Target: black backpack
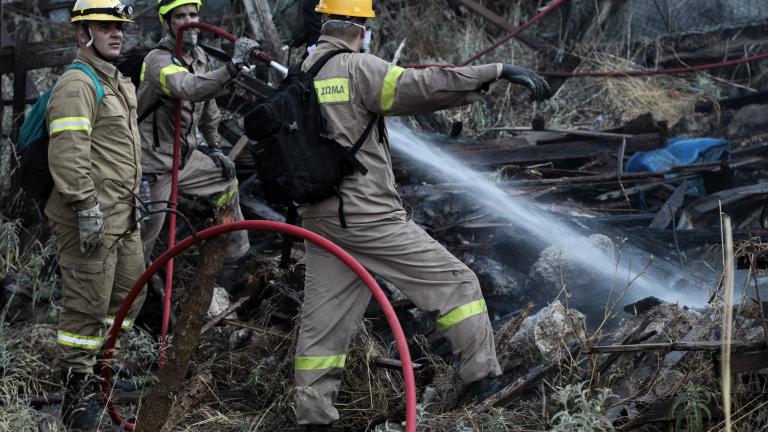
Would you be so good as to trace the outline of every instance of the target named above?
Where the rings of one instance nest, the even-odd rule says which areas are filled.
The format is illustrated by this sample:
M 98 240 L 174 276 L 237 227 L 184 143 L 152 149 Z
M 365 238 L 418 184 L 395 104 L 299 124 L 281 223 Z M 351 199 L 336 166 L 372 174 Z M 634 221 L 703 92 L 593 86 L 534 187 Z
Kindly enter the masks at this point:
M 251 148 L 262 190 L 267 200 L 276 204 L 311 204 L 335 195 L 339 197 L 339 216 L 342 227 L 346 226 L 343 213 L 343 204 L 338 188 L 343 178 L 357 171 L 365 175 L 368 170 L 354 156 L 367 138 L 379 117 L 375 116 L 369 123 L 363 133 L 354 145 L 348 149 L 337 142 L 327 134 L 313 82 L 315 76 L 330 58 L 338 54 L 352 51 L 340 49 L 328 53 L 321 58 L 305 73 L 300 70 L 300 65 L 292 65 L 287 76 L 273 95 L 246 114 L 244 121 L 244 128 L 247 136 L 258 143 Z

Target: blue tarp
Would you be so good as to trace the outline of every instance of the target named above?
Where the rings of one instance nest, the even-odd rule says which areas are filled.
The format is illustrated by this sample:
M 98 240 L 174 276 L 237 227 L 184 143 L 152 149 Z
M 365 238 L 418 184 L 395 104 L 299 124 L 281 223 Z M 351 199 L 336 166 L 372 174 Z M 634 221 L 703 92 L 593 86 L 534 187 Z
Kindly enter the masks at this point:
M 683 165 L 719 161 L 728 157 L 730 145 L 727 141 L 715 138 L 675 138 L 668 140 L 664 148 L 643 152 L 638 152 L 631 156 L 627 163 L 625 172 L 661 171 L 670 169 L 676 166 Z

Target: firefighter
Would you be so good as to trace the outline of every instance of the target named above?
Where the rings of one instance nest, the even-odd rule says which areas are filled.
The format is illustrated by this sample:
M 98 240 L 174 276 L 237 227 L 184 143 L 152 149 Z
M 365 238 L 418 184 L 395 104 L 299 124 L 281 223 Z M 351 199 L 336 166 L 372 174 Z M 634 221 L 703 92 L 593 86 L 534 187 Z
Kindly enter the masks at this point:
M 120 54 L 123 41 L 122 25 L 129 20 L 130 7 L 117 0 L 77 0 L 72 10 L 72 21 L 79 48 L 75 61 L 82 69 L 68 69 L 54 85 L 46 111 L 49 138 L 48 161 L 54 184 L 45 209 L 60 249 L 62 300 L 57 337 L 59 352 L 55 363 L 65 387 L 62 409 L 63 422 L 71 428 L 93 430 L 103 414 L 103 405 L 98 396 L 99 385 L 93 373 L 98 352 L 120 304 L 144 268 L 143 254 L 135 217 L 135 195 L 138 191 L 141 175 L 140 159 L 141 151 L 137 122 L 135 91 L 130 79 L 123 77 L 112 63 Z M 129 329 L 143 302 L 141 296 L 134 303 L 123 324 L 123 329 Z
M 480 401 L 495 393 L 500 381 L 501 370 L 496 355 L 493 335 L 485 303 L 475 274 L 412 221 L 404 209 L 396 189 L 385 129 L 382 121 L 379 128 L 374 128 L 356 155 L 367 169 L 367 174 L 356 173 L 344 179 L 339 189 L 347 228 L 342 227 L 339 196 L 333 196 L 323 201 L 300 207 L 303 227 L 331 240 L 356 258 L 370 271 L 393 283 L 418 307 L 435 315 L 438 329 L 447 337 L 457 360 L 466 398 Z M 305 72 L 322 56 L 337 49 L 348 49 L 353 52 L 333 56 L 316 76 L 314 84 L 328 133 L 343 146 L 352 146 L 374 116 L 410 115 L 463 105 L 477 101 L 490 83 L 500 79 L 527 86 L 535 98 L 547 97 L 550 88 L 545 80 L 529 70 L 502 63 L 451 68 L 403 69 L 372 55 L 358 52 L 368 39 L 365 19 L 375 17 L 371 0 L 321 0 L 316 10 L 324 15 L 321 34 L 316 50 L 302 63 Z M 295 356 L 296 414 L 298 423 L 308 431 L 331 431 L 331 424 L 340 417 L 333 405 L 338 392 L 348 346 L 370 300 L 370 293 L 353 272 L 331 254 L 307 242 L 305 287 L 300 329 Z
M 184 34 L 184 55 L 181 59 L 174 56 L 177 30 L 183 24 L 200 21 L 198 15 L 202 0 L 159 0 L 158 14 L 165 33 L 158 46 L 147 54 L 142 66 L 141 81 L 138 90 L 138 111 L 142 119 L 140 126 L 142 145 L 142 168 L 149 180 L 154 210 L 163 210 L 167 205 L 162 201 L 169 200 L 171 189 L 176 99 L 182 99 L 181 128 L 181 156 L 178 187 L 179 193 L 205 198 L 219 215 L 228 214 L 235 220 L 243 220 L 239 204 L 238 184 L 235 174 L 235 164 L 222 151 L 219 145 L 220 137 L 217 131 L 221 116 L 214 97 L 233 78 L 238 74 L 253 50 L 260 45 L 246 37 L 236 40 L 232 61 L 212 71 L 205 53 L 197 44 L 198 29 L 189 29 Z M 145 255 L 149 258 L 165 219 L 165 213 L 157 213 L 150 218 L 141 231 Z M 235 261 L 249 250 L 247 231 L 239 231 L 231 234 L 225 257 L 226 261 Z M 197 142 L 197 131 L 204 137 L 204 142 Z

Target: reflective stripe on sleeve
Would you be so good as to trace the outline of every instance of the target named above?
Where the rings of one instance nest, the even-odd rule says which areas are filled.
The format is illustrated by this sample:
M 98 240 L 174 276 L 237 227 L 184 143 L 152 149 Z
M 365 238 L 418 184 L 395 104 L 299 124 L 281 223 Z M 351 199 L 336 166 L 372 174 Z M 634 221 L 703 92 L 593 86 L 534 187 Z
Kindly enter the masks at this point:
M 186 72 L 188 73 L 187 69 L 181 66 L 174 64 L 170 65 L 166 66 L 160 70 L 159 80 L 163 91 L 166 95 L 170 96 L 170 90 L 167 84 L 167 76 L 178 73 Z
M 297 356 L 295 359 L 295 370 L 321 370 L 335 368 L 344 368 L 345 364 L 346 356 L 345 354 L 338 354 L 340 355 L 328 356 Z
M 441 317 L 437 321 L 437 326 L 440 331 L 445 331 L 462 321 L 476 315 L 487 312 L 487 307 L 483 298 L 463 305 L 456 308 Z
M 57 133 L 65 131 L 74 131 L 83 130 L 90 134 L 91 130 L 92 130 L 89 118 L 85 117 L 65 117 L 61 118 L 55 119 L 49 124 L 49 137 Z
M 391 112 L 394 101 L 395 94 L 397 86 L 397 82 L 400 76 L 404 71 L 406 69 L 396 66 L 392 66 L 385 76 L 382 86 L 380 100 L 380 107 L 383 114 L 387 115 Z
M 131 329 L 133 325 L 133 319 L 129 317 L 125 317 L 122 322 L 121 327 L 121 329 L 127 331 Z M 110 329 L 114 323 L 115 319 L 115 316 L 109 316 L 105 318 L 105 323 Z
M 65 346 L 90 350 L 96 350 L 100 348 L 104 341 L 104 337 L 99 337 L 85 336 L 59 330 L 57 337 L 57 343 L 61 345 Z
M 331 78 L 327 79 L 314 81 L 314 85 L 319 103 L 348 102 L 350 101 L 349 85 L 349 78 Z
M 145 61 L 144 63 L 143 61 L 140 74 L 140 81 L 144 81 L 146 70 L 147 66 Z
M 238 191 L 239 185 L 236 179 L 234 183 L 232 189 L 227 192 L 223 194 L 216 200 L 212 202 L 214 207 L 221 207 L 228 204 L 234 197 Z

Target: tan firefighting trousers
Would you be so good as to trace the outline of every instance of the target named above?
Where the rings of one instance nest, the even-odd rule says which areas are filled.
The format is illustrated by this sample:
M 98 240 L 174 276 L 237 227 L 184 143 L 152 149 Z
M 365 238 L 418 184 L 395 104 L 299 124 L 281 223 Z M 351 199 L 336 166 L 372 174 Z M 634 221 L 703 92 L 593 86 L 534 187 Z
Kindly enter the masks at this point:
M 490 376 L 502 375 L 496 355 L 493 333 L 478 281 L 474 273 L 400 211 L 384 216 L 383 220 L 356 224 L 348 220 L 348 229 L 343 229 L 336 218 L 309 218 L 303 220 L 303 227 L 333 241 L 359 261 L 370 271 L 393 283 L 420 309 L 434 313 L 438 327 L 452 344 L 453 353 L 459 360 L 459 370 L 462 381 L 468 383 Z M 301 325 L 295 358 L 296 414 L 298 424 L 328 424 L 338 419 L 339 415 L 333 404 L 338 393 L 348 345 L 368 305 L 371 295 L 368 289 L 351 270 L 334 256 L 314 245 L 306 243 L 306 277 Z
M 190 196 L 206 197 L 215 210 L 226 206 L 234 210 L 235 220 L 244 220 L 239 204 L 238 183 L 236 179 L 226 179 L 222 174 L 222 169 L 215 164 L 209 157 L 200 151 L 194 150 L 183 168 L 179 172 L 179 178 L 178 193 Z M 142 225 L 141 238 L 144 245 L 144 253 L 148 260 L 152 258 L 151 254 L 166 217 L 166 213 L 157 213 L 147 222 Z M 170 200 L 172 178 L 171 173 L 154 176 L 156 181 L 150 183 L 153 206 L 153 210 L 165 209 L 167 204 L 157 202 Z M 229 241 L 225 257 L 226 261 L 233 261 L 245 254 L 250 247 L 248 239 L 247 231 L 237 231 L 229 234 Z
M 70 369 L 74 372 L 85 373 L 93 372 L 93 367 L 106 335 L 123 300 L 145 269 L 141 242 L 138 230 L 120 239 L 118 235 L 106 234 L 100 250 L 87 255 L 80 252 L 79 229 L 52 222 L 54 233 L 60 248 L 59 266 L 61 271 L 62 303 L 59 319 L 57 339 L 59 350 L 56 366 L 63 370 Z M 144 301 L 143 290 L 122 322 L 122 330 L 129 330 Z

